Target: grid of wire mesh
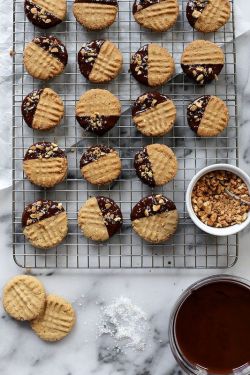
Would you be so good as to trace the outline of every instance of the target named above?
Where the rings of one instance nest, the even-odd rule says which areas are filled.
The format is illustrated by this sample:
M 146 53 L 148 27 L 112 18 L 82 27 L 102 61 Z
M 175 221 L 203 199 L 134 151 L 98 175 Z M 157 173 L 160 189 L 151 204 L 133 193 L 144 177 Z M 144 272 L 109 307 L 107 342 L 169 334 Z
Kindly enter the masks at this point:
M 193 225 L 185 209 L 185 192 L 190 180 L 197 171 L 209 164 L 222 162 L 238 164 L 236 81 L 234 30 L 233 14 L 227 25 L 215 33 L 207 35 L 193 31 L 185 17 L 186 0 L 180 1 L 180 13 L 177 23 L 170 31 L 160 34 L 144 30 L 134 21 L 132 13 L 133 1 L 120 0 L 118 20 L 108 29 L 98 33 L 85 31 L 75 20 L 72 13 L 72 0 L 68 0 L 68 11 L 67 20 L 51 30 L 49 34 L 56 36 L 64 42 L 68 50 L 69 60 L 66 70 L 62 75 L 46 83 L 34 79 L 28 75 L 24 68 L 22 59 L 24 47 L 35 35 L 46 34 L 29 23 L 24 14 L 23 0 L 14 0 L 14 51 L 13 76 L 13 258 L 20 267 L 45 268 L 80 268 L 99 269 L 122 268 L 228 268 L 236 263 L 238 255 L 238 237 L 218 238 L 207 236 Z M 143 146 L 154 142 L 165 143 L 175 151 L 179 164 L 179 172 L 175 179 L 162 188 L 153 190 L 162 192 L 176 203 L 180 216 L 178 230 L 167 243 L 159 245 L 149 245 L 137 237 L 132 230 L 130 220 L 131 209 L 138 200 L 152 192 L 150 188 L 142 184 L 136 176 L 133 166 L 134 153 Z M 150 42 L 156 42 L 167 48 L 175 59 L 177 72 L 174 78 L 160 90 L 173 99 L 177 108 L 177 120 L 172 132 L 164 137 L 156 138 L 146 138 L 137 132 L 131 119 L 130 104 L 147 89 L 138 84 L 128 72 L 131 53 L 135 51 L 141 46 Z M 64 243 L 54 249 L 45 252 L 34 248 L 24 239 L 21 226 L 21 216 L 25 205 L 39 198 L 61 201 L 67 211 L 69 222 L 69 233 Z M 25 151 L 32 143 L 43 140 L 55 142 L 68 153 L 69 173 L 65 182 L 52 189 L 44 190 L 29 183 L 23 175 L 22 162 Z M 82 93 L 93 87 L 107 88 L 121 100 L 123 113 L 119 122 L 114 129 L 102 137 L 97 137 L 83 131 L 75 121 L 75 103 Z M 124 224 L 121 232 L 102 245 L 84 239 L 77 225 L 77 212 L 90 195 L 100 195 L 109 196 L 120 205 L 124 218 Z M 123 70 L 119 77 L 111 83 L 103 85 L 95 85 L 88 83 L 80 73 L 76 57 L 82 43 L 97 38 L 108 39 L 116 43 L 122 52 L 124 60 Z M 179 65 L 182 52 L 187 44 L 194 39 L 208 39 L 220 45 L 224 49 L 226 64 L 218 80 L 204 87 L 198 87 L 181 74 Z M 62 124 L 54 130 L 41 133 L 28 128 L 22 118 L 20 109 L 22 100 L 32 90 L 44 87 L 51 87 L 61 95 L 65 105 L 65 116 Z M 221 135 L 213 139 L 196 137 L 188 127 L 186 119 L 186 108 L 190 101 L 203 94 L 219 95 L 227 104 L 230 114 L 230 123 L 228 129 Z M 102 143 L 115 147 L 120 153 L 123 164 L 122 175 L 118 181 L 105 189 L 92 186 L 82 179 L 79 168 L 79 162 L 83 151 L 89 146 Z

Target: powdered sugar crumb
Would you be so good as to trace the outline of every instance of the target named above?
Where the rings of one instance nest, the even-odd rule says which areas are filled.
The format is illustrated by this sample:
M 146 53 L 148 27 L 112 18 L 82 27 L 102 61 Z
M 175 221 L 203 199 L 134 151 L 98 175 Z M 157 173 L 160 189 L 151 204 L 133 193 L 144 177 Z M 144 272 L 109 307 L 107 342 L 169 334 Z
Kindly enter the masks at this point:
M 99 336 L 106 334 L 112 337 L 115 341 L 116 348 L 119 348 L 119 344 L 125 347 L 134 349 L 140 351 L 144 350 L 146 345 L 146 341 L 149 331 L 149 325 L 146 313 L 137 306 L 133 304 L 129 298 L 121 296 L 114 300 L 112 304 L 101 308 L 101 315 L 100 322 L 98 326 Z

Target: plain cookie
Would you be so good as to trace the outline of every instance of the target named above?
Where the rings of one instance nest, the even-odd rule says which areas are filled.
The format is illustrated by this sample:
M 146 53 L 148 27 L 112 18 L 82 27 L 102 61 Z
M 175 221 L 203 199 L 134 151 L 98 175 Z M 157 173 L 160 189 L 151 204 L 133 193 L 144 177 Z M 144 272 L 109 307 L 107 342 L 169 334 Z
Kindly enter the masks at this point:
M 17 320 L 24 321 L 28 321 L 34 319 L 43 311 L 45 304 L 45 290 L 42 283 L 36 278 L 32 276 L 26 275 L 18 275 L 9 280 L 5 286 L 3 292 L 3 305 L 6 312 L 13 318 Z
M 65 337 L 71 332 L 76 321 L 76 315 L 74 310 L 71 304 L 63 298 L 56 295 L 48 295 L 46 299 L 45 308 L 43 312 L 35 319 L 31 323 L 31 327 L 34 332 L 43 340 L 51 342 L 59 341 Z

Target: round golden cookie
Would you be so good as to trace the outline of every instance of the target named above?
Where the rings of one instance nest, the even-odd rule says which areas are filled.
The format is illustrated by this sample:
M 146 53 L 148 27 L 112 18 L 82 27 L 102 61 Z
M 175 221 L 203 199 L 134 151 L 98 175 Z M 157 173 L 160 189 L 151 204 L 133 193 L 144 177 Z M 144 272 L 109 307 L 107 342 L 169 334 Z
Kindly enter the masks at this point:
M 86 237 L 92 240 L 102 242 L 107 240 L 111 237 L 121 228 L 123 220 L 122 214 L 120 208 L 111 198 L 100 196 L 89 198 L 85 203 L 80 209 L 78 215 L 78 223 L 85 237 Z
M 172 130 L 174 123 L 176 119 L 176 108 L 172 100 L 165 95 L 157 92 L 147 92 L 138 97 L 133 105 L 132 110 L 132 117 L 135 124 L 137 128 L 143 135 L 152 137 L 157 136 L 162 136 L 166 134 Z
M 31 323 L 31 327 L 34 332 L 43 340 L 51 342 L 59 341 L 68 335 L 71 331 L 76 321 L 76 317 L 75 312 L 72 306 L 68 301 L 63 298 L 56 295 L 48 295 L 46 298 L 45 308 L 41 314 L 35 319 Z
M 178 221 L 178 213 L 175 204 L 170 200 L 161 194 L 154 195 L 148 196 L 140 200 L 133 208 L 131 214 L 132 227 L 135 232 L 142 238 L 147 241 L 151 243 L 161 243 L 168 240 L 175 232 L 177 227 Z
M 148 86 L 153 87 L 159 86 L 165 84 L 173 75 L 175 71 L 175 66 L 173 58 L 169 52 L 164 48 L 157 44 L 152 43 L 145 45 L 132 55 L 131 60 L 130 66 L 130 70 L 135 79 L 139 82 L 143 84 Z
M 112 182 L 118 178 L 121 172 L 121 166 L 122 168 L 121 160 L 117 151 L 114 149 L 105 145 L 96 145 L 87 149 L 87 150 L 82 156 L 80 162 L 80 166 L 81 172 L 83 176 L 86 180 L 92 184 L 97 185 L 103 185 L 108 184 Z
M 230 17 L 231 12 L 231 8 L 229 0 L 189 0 L 187 4 L 186 11 L 187 18 L 191 26 L 198 31 L 206 33 L 209 32 L 215 32 L 227 23 Z
M 152 144 L 145 147 L 136 153 L 134 160 L 134 166 L 138 177 L 146 184 L 152 187 L 158 186 L 162 186 L 170 181 L 176 176 L 178 169 L 178 164 L 177 159 L 173 151 L 168 146 L 161 144 Z
M 201 85 L 205 84 L 217 79 L 224 65 L 225 58 L 222 49 L 217 45 L 209 41 L 201 40 L 195 40 L 187 45 L 182 55 L 181 62 L 181 66 L 183 71 L 186 75 L 197 83 Z
M 103 135 L 115 126 L 121 114 L 121 105 L 119 100 L 110 92 L 106 90 L 98 89 L 93 89 L 84 93 L 80 98 L 76 105 L 76 118 L 81 127 L 86 130 L 96 134 L 97 135 Z
M 33 129 L 38 130 L 48 130 L 53 128 L 59 125 L 64 115 L 64 105 L 62 100 L 56 92 L 49 88 L 35 90 L 27 95 L 24 99 L 22 103 L 22 114 L 25 121 L 28 126 Z
M 115 44 L 107 40 L 93 40 L 93 41 L 85 43 L 80 50 L 78 54 L 78 60 L 79 68 L 84 77 L 90 81 L 94 83 L 106 83 L 117 77 L 120 72 L 122 68 L 123 61 L 123 57 L 120 51 Z
M 154 31 L 161 32 L 168 30 L 170 28 L 176 23 L 179 12 L 178 0 L 135 0 L 133 7 L 133 14 L 136 21 L 141 25 L 146 28 Z
M 40 36 L 34 38 L 31 42 L 26 45 L 24 52 L 24 57 L 23 59 L 24 65 L 28 73 L 35 78 L 42 80 L 47 80 L 52 78 L 62 73 L 67 65 L 68 59 L 68 54 L 65 45 L 57 38 L 53 36 Z
M 189 105 L 187 109 L 187 115 L 188 123 L 190 127 L 198 136 L 205 137 L 211 137 L 216 136 L 220 133 L 227 127 L 229 120 L 229 112 L 227 107 L 225 103 L 219 97 L 206 95 L 198 98 Z
M 55 26 L 61 23 L 65 19 L 67 11 L 67 4 L 66 0 L 25 0 L 24 5 L 25 14 L 31 23 L 43 29 L 47 29 L 51 27 Z
M 3 306 L 6 312 L 12 317 L 18 320 L 23 321 L 28 321 L 34 319 L 43 311 L 45 304 L 45 290 L 42 283 L 36 278 L 32 276 L 24 275 L 18 275 L 9 280 L 5 286 L 3 292 Z
M 26 207 L 23 213 L 22 217 L 22 221 L 23 233 L 28 241 L 36 248 L 40 248 L 45 250 L 56 246 L 60 244 L 66 236 L 68 231 L 68 224 L 67 215 L 61 203 L 56 202 L 49 200 L 42 200 L 42 199 L 34 202 Z
M 29 147 L 26 153 L 24 158 L 23 165 L 24 172 L 29 181 L 36 185 L 46 188 L 50 188 L 58 184 L 64 180 L 67 175 L 68 165 L 67 158 L 65 152 L 58 147 L 57 144 L 48 142 L 38 142 Z
M 80 24 L 89 30 L 100 30 L 108 27 L 115 22 L 118 11 L 118 0 L 90 0 L 92 1 L 84 0 L 75 0 L 73 7 L 73 12 L 76 19 Z

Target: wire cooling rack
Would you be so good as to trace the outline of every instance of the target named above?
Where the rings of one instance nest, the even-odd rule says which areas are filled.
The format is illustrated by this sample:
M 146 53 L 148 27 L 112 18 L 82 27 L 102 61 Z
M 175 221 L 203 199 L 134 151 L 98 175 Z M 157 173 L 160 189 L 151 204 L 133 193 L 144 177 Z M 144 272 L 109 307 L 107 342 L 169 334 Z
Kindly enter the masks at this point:
M 180 14 L 174 28 L 167 32 L 158 34 L 144 30 L 134 21 L 132 13 L 132 1 L 119 0 L 119 18 L 109 29 L 98 33 L 85 31 L 75 20 L 72 14 L 72 0 L 68 2 L 68 13 L 67 20 L 47 33 L 55 35 L 65 43 L 69 56 L 69 62 L 65 71 L 60 77 L 45 83 L 34 79 L 25 72 L 22 60 L 24 46 L 35 36 L 45 33 L 31 25 L 25 17 L 23 9 L 23 0 L 14 0 L 14 21 L 13 108 L 13 258 L 20 267 L 45 268 L 88 268 L 93 269 L 134 268 L 224 268 L 234 266 L 238 256 L 238 237 L 218 238 L 208 236 L 195 227 L 188 216 L 185 206 L 185 192 L 190 180 L 197 171 L 209 164 L 223 162 L 238 165 L 236 82 L 236 76 L 233 14 L 226 26 L 215 33 L 207 35 L 194 32 L 186 20 L 185 13 L 186 1 L 180 1 Z M 173 148 L 179 161 L 179 171 L 176 179 L 160 189 L 153 190 L 162 192 L 176 203 L 180 216 L 179 226 L 175 235 L 164 245 L 150 245 L 141 240 L 132 231 L 129 218 L 132 206 L 139 200 L 153 191 L 142 184 L 136 176 L 133 167 L 133 156 L 140 147 L 153 142 L 161 142 Z M 83 42 L 96 38 L 110 39 L 118 45 L 123 54 L 124 60 L 123 70 L 118 79 L 109 84 L 99 86 L 108 89 L 120 99 L 124 112 L 117 126 L 104 136 L 99 138 L 83 131 L 75 120 L 75 103 L 82 93 L 91 88 L 98 87 L 87 82 L 81 75 L 77 65 L 76 56 Z M 135 51 L 141 46 L 150 42 L 156 42 L 167 48 L 172 54 L 176 63 L 177 75 L 160 90 L 173 99 L 177 108 L 177 120 L 172 132 L 164 137 L 152 139 L 144 137 L 137 132 L 132 122 L 129 108 L 134 100 L 147 89 L 136 82 L 128 72 L 131 53 Z M 62 202 L 68 214 L 69 222 L 69 233 L 64 243 L 54 249 L 45 252 L 34 248 L 25 241 L 21 226 L 21 216 L 25 205 L 39 198 L 47 198 Z M 22 169 L 22 159 L 27 148 L 35 142 L 44 140 L 55 142 L 67 151 L 69 163 L 69 173 L 66 181 L 55 188 L 44 190 L 29 183 L 24 177 Z M 104 244 L 99 244 L 86 240 L 82 235 L 77 224 L 77 214 L 79 209 L 89 196 L 97 194 L 111 196 L 121 207 L 124 218 L 124 224 L 121 232 Z M 180 59 L 185 46 L 192 40 L 201 38 L 210 40 L 221 45 L 224 51 L 226 63 L 218 81 L 201 88 L 193 84 L 180 73 Z M 36 88 L 47 87 L 55 89 L 61 96 L 65 105 L 65 115 L 63 123 L 57 129 L 43 133 L 28 128 L 22 118 L 20 108 L 23 97 Z M 229 127 L 223 134 L 213 139 L 196 137 L 188 127 L 186 117 L 186 108 L 190 101 L 203 94 L 219 95 L 227 104 L 231 115 Z M 79 168 L 79 163 L 83 150 L 96 143 L 103 143 L 114 147 L 119 150 L 123 163 L 123 171 L 119 180 L 105 190 L 92 186 L 82 179 Z

